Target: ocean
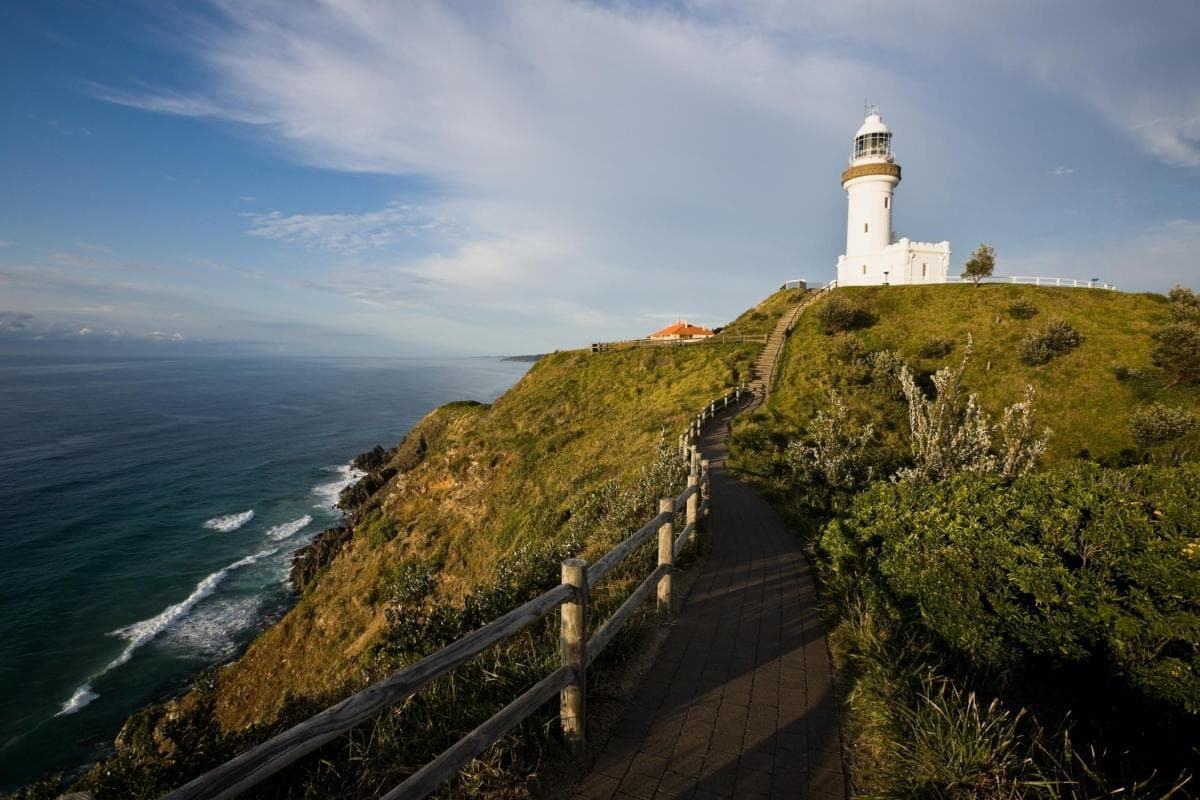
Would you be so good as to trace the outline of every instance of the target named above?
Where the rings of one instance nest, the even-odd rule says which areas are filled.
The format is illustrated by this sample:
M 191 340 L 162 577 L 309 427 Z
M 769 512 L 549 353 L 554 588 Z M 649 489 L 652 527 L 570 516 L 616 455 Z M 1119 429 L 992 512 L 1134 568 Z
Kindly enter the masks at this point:
M 334 507 L 339 490 L 357 478 L 348 461 L 379 443 L 390 448 L 429 410 L 455 399 L 491 401 L 518 380 L 530 365 L 491 359 L 292 359 L 190 358 L 175 360 L 29 358 L 0 356 L 0 791 L 11 790 L 50 770 L 70 770 L 103 753 L 122 723 L 136 708 L 181 690 L 198 670 L 234 657 L 256 633 L 287 610 L 293 596 L 286 582 L 292 552 L 341 517 Z

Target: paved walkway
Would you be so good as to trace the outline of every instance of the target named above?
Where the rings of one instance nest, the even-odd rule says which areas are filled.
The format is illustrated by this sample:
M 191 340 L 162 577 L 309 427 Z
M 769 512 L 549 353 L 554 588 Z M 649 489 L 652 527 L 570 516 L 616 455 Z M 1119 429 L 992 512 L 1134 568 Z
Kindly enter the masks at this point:
M 811 571 L 796 540 L 754 490 L 727 474 L 725 456 L 731 412 L 710 422 L 700 443 L 712 474 L 712 550 L 657 659 L 574 795 L 579 800 L 598 798 L 845 798 L 847 794 L 829 655 Z M 770 375 L 772 363 L 759 364 L 760 375 Z

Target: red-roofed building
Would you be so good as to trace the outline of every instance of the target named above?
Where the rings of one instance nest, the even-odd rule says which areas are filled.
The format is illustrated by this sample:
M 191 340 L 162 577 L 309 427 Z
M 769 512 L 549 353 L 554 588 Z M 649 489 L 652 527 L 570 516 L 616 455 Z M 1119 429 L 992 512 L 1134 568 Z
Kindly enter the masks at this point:
M 706 328 L 692 325 L 685 320 L 678 320 L 677 322 L 650 335 L 649 339 L 668 340 L 695 340 L 704 339 L 714 336 L 714 332 Z

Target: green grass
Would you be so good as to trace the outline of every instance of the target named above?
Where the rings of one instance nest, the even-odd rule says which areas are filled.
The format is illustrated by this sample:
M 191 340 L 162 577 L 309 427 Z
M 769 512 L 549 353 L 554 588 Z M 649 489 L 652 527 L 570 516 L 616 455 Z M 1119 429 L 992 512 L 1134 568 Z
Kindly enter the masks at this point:
M 1200 430 L 1166 445 L 1138 449 L 1133 439 L 1132 418 L 1157 403 L 1200 417 L 1200 389 L 1171 383 L 1151 362 L 1155 331 L 1170 317 L 1165 297 L 1091 290 L 987 284 L 979 286 L 861 287 L 840 288 L 830 296 L 866 312 L 843 333 L 824 334 L 818 320 L 823 299 L 802 314 L 780 357 L 769 407 L 736 422 L 730 462 L 768 495 L 803 536 L 814 537 L 831 518 L 844 520 L 849 498 L 835 497 L 816 507 L 782 462 L 787 443 L 803 438 L 816 413 L 829 407 L 829 390 L 839 391 L 856 425 L 872 424 L 883 440 L 875 450 L 877 477 L 889 477 L 908 455 L 908 410 L 894 380 L 871 369 L 870 353 L 895 350 L 928 392 L 931 373 L 961 363 L 968 334 L 975 343 L 963 381 L 996 423 L 1004 407 L 1021 400 L 1027 386 L 1034 387 L 1038 425 L 1054 430 L 1043 464 L 1070 461 L 1082 455 L 1117 465 L 1131 461 L 1174 462 L 1200 459 Z M 840 584 L 833 579 L 824 549 L 815 548 L 831 620 L 830 646 L 847 695 L 845 728 L 854 781 L 862 796 L 963 798 L 1128 796 L 1161 798 L 1173 794 L 1179 759 L 1161 759 L 1165 771 L 1155 774 L 1153 747 L 1123 767 L 1127 752 L 1104 753 L 1103 743 L 1120 739 L 1095 725 L 1119 704 L 1111 692 L 1095 709 L 1082 702 L 1074 707 L 1043 685 L 969 667 L 944 639 L 923 632 L 928 613 L 898 613 L 881 599 L 892 596 L 869 585 L 867 563 L 849 571 Z M 1033 367 L 1022 362 L 1022 341 L 1032 332 L 1043 332 L 1059 318 L 1084 337 L 1077 346 L 1056 351 L 1047 363 Z M 1153 619 L 1130 622 L 1129 636 L 1159 630 Z M 1091 681 L 1110 667 L 1098 662 L 1079 669 Z M 960 589 L 965 581 L 932 581 L 931 588 Z M 909 540 L 898 534 L 891 548 Z M 1083 682 L 1064 679 L 1074 690 Z
M 766 298 L 753 308 L 746 311 L 722 330 L 722 334 L 730 336 L 765 336 L 771 332 L 781 317 L 801 301 L 805 296 L 804 292 L 793 289 L 781 289 Z
M 979 286 L 847 287 L 833 293 L 875 315 L 874 325 L 846 333 L 824 335 L 817 326 L 817 306 L 802 314 L 780 360 L 768 418 L 774 430 L 799 431 L 827 403 L 828 389 L 837 388 L 860 419 L 873 421 L 893 446 L 900 446 L 908 432 L 904 406 L 864 383 L 862 373 L 843 357 L 849 345 L 864 352 L 894 349 L 919 373 L 958 363 L 968 334 L 974 339 L 974 354 L 964 376 L 969 391 L 978 393 L 985 409 L 997 416 L 1005 406 L 1020 400 L 1027 384 L 1036 390 L 1039 418 L 1054 431 L 1046 458 L 1051 461 L 1074 457 L 1085 449 L 1095 458 L 1110 458 L 1133 445 L 1130 418 L 1135 411 L 1156 402 L 1200 412 L 1200 394 L 1185 387 L 1168 388 L 1151 364 L 1152 333 L 1168 316 L 1166 299 L 1156 295 L 1135 295 L 1097 290 L 985 284 Z M 1041 330 L 1055 317 L 1066 320 L 1085 337 L 1080 346 L 1042 366 L 1028 367 L 1020 362 L 1020 341 L 1030 330 Z M 1031 319 L 1014 319 L 1007 308 L 1021 298 L 1030 301 L 1039 311 Z M 945 357 L 921 357 L 940 339 L 957 344 Z M 1200 436 L 1193 432 L 1185 445 L 1193 455 L 1200 446 Z M 1116 373 L 1122 367 L 1136 377 L 1119 380 Z
M 354 537 L 284 618 L 261 634 L 236 662 L 209 675 L 186 695 L 137 715 L 122 753 L 93 770 L 83 784 L 101 797 L 153 796 L 313 713 L 557 583 L 563 552 L 594 559 L 653 514 L 653 468 L 662 436 L 673 445 L 699 408 L 745 378 L 761 344 L 714 342 L 689 346 L 553 353 L 539 360 L 521 380 L 493 404 L 452 403 L 429 414 L 406 438 L 390 462 L 401 471 L 357 510 Z M 555 621 L 551 619 L 431 686 L 415 699 L 331 744 L 261 791 L 261 796 L 298 798 L 376 795 L 431 758 L 545 674 L 557 659 Z M 452 796 L 523 796 L 525 777 L 538 771 L 540 757 L 555 750 L 551 708 L 498 745 L 446 791 Z M 597 621 L 619 604 L 650 568 L 654 541 L 590 593 Z M 628 655 L 638 632 L 634 625 L 597 664 L 597 678 Z M 574 518 L 600 521 L 584 529 Z

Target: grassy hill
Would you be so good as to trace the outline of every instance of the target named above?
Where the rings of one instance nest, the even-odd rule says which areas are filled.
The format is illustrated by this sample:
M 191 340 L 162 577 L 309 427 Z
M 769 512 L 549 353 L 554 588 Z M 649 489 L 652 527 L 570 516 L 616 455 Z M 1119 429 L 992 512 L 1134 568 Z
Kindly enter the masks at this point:
M 465 633 L 557 583 L 560 559 L 570 554 L 594 559 L 652 515 L 655 500 L 681 489 L 684 469 L 673 445 L 702 405 L 746 379 L 761 344 L 718 340 L 674 347 L 624 347 L 594 354 L 576 350 L 547 355 L 494 404 L 452 403 L 428 414 L 376 468 L 353 513 L 351 535 L 336 537 L 293 608 L 232 663 L 200 676 L 184 696 L 152 706 L 131 717 L 117 739 L 117 754 L 96 766 L 74 785 L 100 798 L 154 797 Z M 374 796 L 387 790 L 540 678 L 557 663 L 557 637 L 551 619 L 434 684 L 408 703 L 330 744 L 257 791 L 264 797 Z M 498 746 L 449 792 L 455 796 L 521 796 L 527 775 L 539 769 L 543 750 L 552 737 L 548 718 L 532 720 Z M 617 568 L 590 596 L 597 619 L 611 610 L 636 582 L 653 554 L 644 547 L 628 567 Z M 776 294 L 726 327 L 731 335 L 764 334 L 799 297 L 795 292 Z M 636 626 L 594 665 L 597 677 L 617 666 L 637 637 Z M 52 780 L 36 786 L 26 797 L 54 797 L 60 787 Z
M 378 589 L 400 565 L 419 563 L 434 576 L 433 596 L 450 601 L 495 578 L 498 565 L 525 545 L 559 539 L 569 518 L 607 481 L 631 482 L 651 463 L 661 434 L 673 442 L 700 406 L 732 385 L 736 374 L 746 375 L 756 344 L 706 344 L 675 347 L 628 349 L 592 354 L 578 351 L 558 353 L 542 358 L 518 384 L 492 405 L 453 404 L 433 412 L 415 428 L 393 460 L 402 461 L 415 444 L 422 450 L 420 462 L 396 474 L 361 511 L 353 539 L 291 613 L 255 641 L 243 657 L 222 673 L 216 713 L 225 729 L 272 721 L 286 703 L 300 697 L 324 697 L 358 676 L 361 658 L 384 634 L 389 600 Z M 612 542 L 588 540 L 585 558 Z
M 867 356 L 874 351 L 893 350 L 921 376 L 960 362 L 968 335 L 974 339 L 974 353 L 964 374 L 965 385 L 994 417 L 1007 405 L 1020 401 L 1027 385 L 1034 387 L 1039 421 L 1053 430 L 1046 458 L 1049 462 L 1075 457 L 1085 450 L 1092 458 L 1114 460 L 1134 445 L 1129 421 L 1133 412 L 1155 402 L 1200 411 L 1200 396 L 1185 386 L 1168 387 L 1151 363 L 1154 330 L 1169 317 L 1166 300 L 1160 295 L 1127 294 L 1107 291 L 996 284 L 841 288 L 822 304 L 836 296 L 866 312 L 860 328 L 831 334 L 824 333 L 819 322 L 820 303 L 801 316 L 787 344 L 778 369 L 770 407 L 752 423 L 782 439 L 806 427 L 818 410 L 828 407 L 828 390 L 837 389 L 858 419 L 874 423 L 890 447 L 901 448 L 907 433 L 906 411 L 893 382 L 872 378 Z M 1043 330 L 1052 319 L 1066 320 L 1084 337 L 1081 345 L 1041 366 L 1027 366 L 1020 359 L 1021 341 L 1031 331 Z M 1027 319 L 1015 318 L 1009 309 L 1020 300 L 1031 304 L 1038 313 Z M 1200 432 L 1193 432 L 1182 445 L 1186 456 L 1194 458 L 1200 450 Z M 949 344 L 953 349 L 943 355 L 931 355 Z
M 1172 315 L 1166 297 L 1091 290 L 986 284 L 959 286 L 842 287 L 804 311 L 786 343 L 768 408 L 736 422 L 730 462 L 757 483 L 806 537 L 823 585 L 832 651 L 846 695 L 844 727 L 853 780 L 860 795 L 875 797 L 1191 797 L 1200 758 L 1200 541 L 1197 530 L 1200 388 L 1180 382 L 1153 364 L 1154 335 Z M 913 462 L 908 408 L 896 367 L 906 363 L 929 398 L 933 372 L 962 363 L 969 335 L 974 346 L 962 380 L 994 422 L 1032 386 L 1037 427 L 1054 431 L 1038 470 L 1000 477 L 977 461 L 957 463 L 952 472 L 888 480 Z M 1154 405 L 1183 409 L 1177 420 L 1193 419 L 1191 432 L 1156 447 L 1135 441 L 1132 417 L 1167 419 Z M 822 427 L 815 416 L 831 408 L 830 391 L 837 390 L 848 412 L 842 422 Z M 1063 344 L 1054 354 L 1029 344 L 1037 338 Z M 877 435 L 864 447 L 859 434 L 869 423 Z

